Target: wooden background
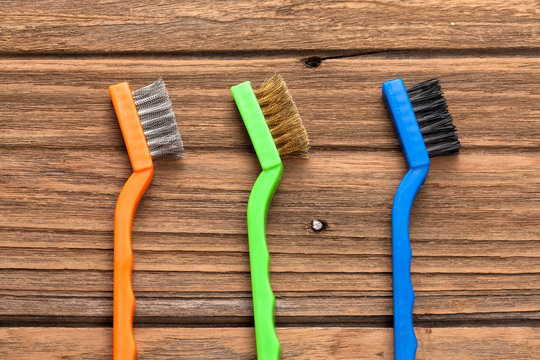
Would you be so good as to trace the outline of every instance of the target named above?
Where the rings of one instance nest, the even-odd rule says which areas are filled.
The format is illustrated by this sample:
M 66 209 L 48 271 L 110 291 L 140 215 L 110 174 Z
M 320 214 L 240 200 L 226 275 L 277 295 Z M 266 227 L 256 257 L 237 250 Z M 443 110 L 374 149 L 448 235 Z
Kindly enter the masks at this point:
M 248 194 L 260 169 L 228 88 L 247 79 L 257 85 L 276 70 L 286 78 L 313 144 L 309 159 L 287 159 L 283 181 L 269 211 L 268 228 L 273 288 L 277 298 L 276 321 L 285 359 L 392 359 L 392 322 L 390 220 L 393 195 L 406 169 L 380 93 L 381 82 L 400 76 L 408 84 L 439 76 L 464 148 L 460 155 L 434 159 L 428 179 L 414 206 L 411 224 L 413 284 L 417 295 L 414 311 L 419 359 L 540 359 L 540 46 L 538 4 L 534 1 L 294 1 L 110 1 L 84 2 L 60 0 L 30 1 L 13 0 L 0 2 L 0 349 L 1 359 L 102 359 L 112 357 L 112 231 L 115 200 L 131 169 L 106 87 L 126 79 L 137 89 L 162 76 L 166 82 L 187 150 L 184 161 L 158 163 L 153 183 L 140 205 L 134 225 L 135 270 L 133 278 L 137 301 L 135 324 L 140 359 L 255 359 L 245 215 Z M 327 229 L 317 233 L 309 229 L 313 218 L 327 222 Z

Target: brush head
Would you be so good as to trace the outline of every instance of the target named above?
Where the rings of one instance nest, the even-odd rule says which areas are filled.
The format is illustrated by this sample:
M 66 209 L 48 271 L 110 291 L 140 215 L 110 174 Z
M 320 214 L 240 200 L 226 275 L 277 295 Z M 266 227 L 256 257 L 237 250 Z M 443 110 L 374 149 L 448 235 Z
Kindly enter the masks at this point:
M 309 149 L 309 145 L 308 136 L 295 104 L 284 80 L 279 74 L 276 74 L 264 82 L 259 88 L 254 91 L 262 111 L 279 153 L 284 157 L 292 155 L 305 155 Z
M 133 97 L 141 123 L 149 150 L 153 160 L 168 159 L 178 159 L 183 157 L 183 144 L 169 97 L 162 78 L 147 86 L 132 92 Z
M 448 111 L 446 101 L 443 95 L 438 79 L 430 79 L 411 86 L 406 89 L 422 134 L 426 148 L 430 157 L 438 156 L 458 152 L 461 146 L 456 133 L 456 129 L 452 121 L 452 117 Z

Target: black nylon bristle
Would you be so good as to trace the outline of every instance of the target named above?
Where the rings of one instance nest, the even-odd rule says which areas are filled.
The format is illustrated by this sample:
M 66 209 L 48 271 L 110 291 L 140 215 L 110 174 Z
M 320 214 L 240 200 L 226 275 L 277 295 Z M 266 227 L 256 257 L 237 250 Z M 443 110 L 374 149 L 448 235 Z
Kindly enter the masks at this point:
M 456 129 L 452 121 L 452 117 L 448 111 L 446 101 L 444 98 L 438 79 L 430 79 L 411 86 L 407 88 L 407 92 L 420 128 L 429 156 L 431 157 L 449 154 L 454 152 L 458 152 L 461 146 L 456 133 Z

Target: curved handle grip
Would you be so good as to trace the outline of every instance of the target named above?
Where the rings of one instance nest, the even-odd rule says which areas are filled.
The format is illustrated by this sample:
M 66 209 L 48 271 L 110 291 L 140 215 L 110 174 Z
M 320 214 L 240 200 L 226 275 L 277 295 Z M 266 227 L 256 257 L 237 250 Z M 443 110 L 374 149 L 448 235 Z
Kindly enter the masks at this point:
M 414 332 L 412 316 L 414 297 L 410 274 L 411 260 L 412 256 L 409 235 L 409 221 L 411 209 L 414 199 L 424 182 L 429 169 L 429 165 L 410 169 L 401 182 L 395 194 L 392 213 L 392 249 L 393 271 L 393 297 L 394 319 L 394 344 L 396 360 L 414 360 L 416 355 L 417 341 Z
M 248 202 L 247 215 L 250 261 L 252 288 L 255 328 L 258 360 L 276 360 L 280 359 L 281 348 L 276 334 L 274 321 L 275 299 L 271 288 L 269 274 L 270 259 L 266 241 L 266 222 L 269 205 L 281 178 L 283 167 L 280 163 L 279 165 L 262 171 L 253 186 Z
M 135 298 L 133 292 L 131 279 L 133 263 L 133 255 L 131 243 L 131 231 L 134 216 L 139 202 L 150 183 L 153 175 L 153 168 L 134 172 L 126 182 L 119 195 L 115 210 L 114 233 L 114 301 L 113 308 L 114 312 L 113 319 L 113 360 L 135 360 L 137 350 L 133 334 L 132 322 L 135 305 Z

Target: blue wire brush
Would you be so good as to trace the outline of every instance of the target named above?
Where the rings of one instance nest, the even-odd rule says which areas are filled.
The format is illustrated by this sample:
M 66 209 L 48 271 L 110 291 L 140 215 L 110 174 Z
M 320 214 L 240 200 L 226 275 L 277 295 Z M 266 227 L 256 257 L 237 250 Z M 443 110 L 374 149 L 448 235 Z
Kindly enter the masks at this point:
M 384 83 L 382 87 L 383 96 L 397 134 L 408 169 L 395 194 L 392 212 L 393 309 L 394 313 L 394 344 L 396 360 L 414 360 L 416 355 L 417 341 L 414 332 L 412 316 L 414 297 L 410 274 L 411 260 L 412 256 L 409 235 L 409 221 L 411 209 L 414 199 L 424 182 L 428 172 L 431 157 L 458 152 L 461 147 L 438 80 L 432 79 L 414 85 L 406 89 L 402 80 L 398 78 Z

